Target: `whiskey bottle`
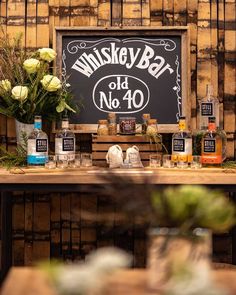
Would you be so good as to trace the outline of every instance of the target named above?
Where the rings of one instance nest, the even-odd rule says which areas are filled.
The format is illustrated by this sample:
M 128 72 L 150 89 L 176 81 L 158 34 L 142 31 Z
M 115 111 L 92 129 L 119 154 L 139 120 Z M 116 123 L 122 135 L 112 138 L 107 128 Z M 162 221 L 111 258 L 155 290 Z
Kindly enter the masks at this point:
M 207 130 L 208 126 L 208 118 L 211 117 L 215 117 L 216 119 L 216 127 L 219 128 L 219 102 L 217 98 L 213 96 L 213 86 L 208 84 L 206 87 L 206 96 L 200 100 L 200 130 Z
M 223 155 L 225 147 L 223 146 L 227 143 L 223 139 L 221 132 L 218 132 L 220 131 L 216 129 L 215 117 L 210 117 L 209 119 L 207 132 L 203 135 L 201 148 L 202 152 L 201 151 L 202 159 L 202 164 L 205 166 L 212 166 L 214 167 L 221 166 L 223 159 Z
M 28 138 L 27 147 L 27 162 L 29 166 L 44 166 L 48 156 L 48 137 L 46 133 L 42 131 L 42 121 L 41 116 L 35 116 L 34 121 L 34 129 L 31 133 Z
M 191 160 L 192 156 L 192 136 L 191 132 L 187 130 L 185 117 L 180 117 L 179 120 L 179 130 L 178 132 L 173 134 L 172 139 L 172 159 L 176 162 L 180 161 L 187 164 L 192 161 Z
M 75 156 L 75 134 L 70 130 L 69 125 L 69 120 L 67 116 L 66 116 L 62 118 L 61 127 L 61 129 L 56 133 L 55 140 L 55 155 L 61 157 L 61 159 L 66 155 L 69 162 L 74 160 Z

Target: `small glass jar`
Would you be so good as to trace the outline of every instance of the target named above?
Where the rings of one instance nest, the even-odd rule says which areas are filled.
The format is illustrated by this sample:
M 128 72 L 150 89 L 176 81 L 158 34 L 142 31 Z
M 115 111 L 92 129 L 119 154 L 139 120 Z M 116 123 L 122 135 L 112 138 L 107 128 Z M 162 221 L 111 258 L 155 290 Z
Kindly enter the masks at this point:
M 135 135 L 136 131 L 136 118 L 134 117 L 121 117 L 119 118 L 119 122 L 120 134 L 123 135 Z
M 146 134 L 147 128 L 148 119 L 149 121 L 150 119 L 150 114 L 143 114 L 142 117 L 142 134 Z
M 108 135 L 108 121 L 106 120 L 99 120 L 98 123 L 97 135 L 101 136 L 104 135 Z
M 116 115 L 115 113 L 109 113 L 108 116 L 108 135 L 117 135 L 117 130 Z
M 158 132 L 157 120 L 155 119 L 149 119 L 147 123 L 147 127 L 146 134 L 150 136 L 153 136 L 157 134 Z

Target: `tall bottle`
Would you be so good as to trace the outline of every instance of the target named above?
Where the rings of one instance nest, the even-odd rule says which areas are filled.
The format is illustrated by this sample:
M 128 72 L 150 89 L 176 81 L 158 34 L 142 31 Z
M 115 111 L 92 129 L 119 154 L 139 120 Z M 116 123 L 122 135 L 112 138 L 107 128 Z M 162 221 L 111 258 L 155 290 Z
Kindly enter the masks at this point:
M 61 127 L 61 129 L 56 133 L 55 140 L 55 155 L 63 157 L 63 155 L 67 155 L 68 159 L 68 161 L 70 161 L 74 160 L 75 156 L 75 134 L 70 130 L 69 125 L 69 120 L 67 116 L 66 116 L 62 118 Z
M 173 134 L 172 139 L 172 157 L 174 161 L 179 161 L 187 163 L 191 162 L 192 154 L 192 136 L 191 132 L 187 130 L 185 117 L 180 117 L 179 120 L 179 131 Z
M 45 163 L 47 159 L 48 155 L 48 137 L 46 133 L 42 131 L 42 121 L 41 116 L 35 116 L 34 121 L 34 129 L 31 133 L 28 138 L 27 151 L 27 162 L 29 166 L 43 166 Z
M 219 128 L 219 100 L 215 97 L 213 95 L 213 86 L 209 84 L 207 84 L 206 89 L 206 96 L 200 100 L 200 124 L 199 129 L 202 130 L 207 130 L 208 126 L 208 118 L 211 117 L 215 117 L 216 119 L 216 127 Z
M 224 141 L 221 132 L 216 128 L 215 117 L 210 117 L 209 120 L 208 125 L 208 129 L 203 136 L 202 141 L 201 147 L 202 163 L 205 166 L 221 166 L 223 159 L 226 141 Z

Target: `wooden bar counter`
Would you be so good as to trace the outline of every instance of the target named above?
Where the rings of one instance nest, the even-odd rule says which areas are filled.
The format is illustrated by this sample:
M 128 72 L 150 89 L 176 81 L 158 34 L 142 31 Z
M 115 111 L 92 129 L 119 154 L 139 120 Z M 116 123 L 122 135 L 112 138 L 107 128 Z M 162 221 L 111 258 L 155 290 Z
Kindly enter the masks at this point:
M 111 173 L 123 176 L 130 176 L 135 184 L 140 185 L 145 181 L 147 181 L 158 186 L 177 185 L 182 184 L 201 185 L 205 185 L 212 188 L 219 188 L 228 192 L 236 192 L 236 170 L 211 168 L 193 169 L 176 169 L 178 168 L 168 169 L 161 168 L 153 169 L 148 168 L 138 169 L 107 169 L 95 167 L 90 168 L 71 169 L 65 170 L 48 170 L 44 168 L 39 169 L 27 168 L 17 168 L 10 171 L 0 168 L 0 181 L 1 203 L 1 226 L 2 242 L 1 259 L 2 278 L 4 278 L 8 270 L 12 264 L 12 257 L 11 248 L 12 238 L 11 193 L 15 191 L 50 192 L 73 192 L 78 193 L 86 191 L 96 194 L 99 187 L 106 185 L 107 181 L 103 176 Z M 236 233 L 234 229 L 232 232 L 232 261 L 236 264 Z
M 29 295 L 33 294 L 42 295 L 57 295 L 57 293 L 45 275 L 39 270 L 27 267 L 23 268 L 17 268 L 15 267 L 10 270 L 2 289 L 2 295 Z M 151 294 L 162 295 L 159 293 L 154 293 L 148 290 L 147 285 L 147 278 L 148 272 L 144 269 L 134 270 L 120 270 L 110 275 L 106 281 L 104 290 L 102 294 L 111 295 L 146 295 Z M 211 277 L 214 287 L 226 290 L 228 295 L 236 295 L 236 270 L 211 270 Z M 91 295 L 95 293 L 90 293 Z
M 133 181 L 138 183 L 142 183 L 143 179 L 148 178 L 152 184 L 162 184 L 166 185 L 171 184 L 195 184 L 219 186 L 227 187 L 232 189 L 236 188 L 236 170 L 216 168 L 189 169 L 180 169 L 176 168 L 170 169 L 161 168 L 153 169 L 148 168 L 138 169 L 112 169 L 112 170 L 96 167 L 89 168 L 84 168 L 61 170 L 50 170 L 43 168 L 36 169 L 30 168 L 17 168 L 11 171 L 0 168 L 0 188 L 6 190 L 12 190 L 11 185 L 17 185 L 22 187 L 27 184 L 42 185 L 66 185 L 95 184 L 102 184 L 106 182 L 102 179 L 102 175 L 112 172 L 113 173 L 122 176 L 126 175 L 132 177 Z

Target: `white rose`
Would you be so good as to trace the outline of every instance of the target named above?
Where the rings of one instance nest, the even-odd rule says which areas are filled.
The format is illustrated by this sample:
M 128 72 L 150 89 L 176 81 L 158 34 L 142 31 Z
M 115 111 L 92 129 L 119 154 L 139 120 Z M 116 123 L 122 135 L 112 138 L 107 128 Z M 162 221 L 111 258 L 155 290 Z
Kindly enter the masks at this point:
M 28 88 L 25 86 L 15 86 L 12 90 L 12 97 L 17 100 L 23 101 L 27 98 L 28 94 Z
M 0 83 L 0 88 L 1 88 L 6 91 L 6 92 L 11 90 L 11 82 L 7 79 L 3 80 L 1 80 Z
M 61 82 L 56 76 L 50 75 L 45 75 L 41 81 L 42 84 L 44 89 L 50 92 L 54 92 L 61 88 L 62 86 Z
M 56 54 L 55 50 L 54 50 L 50 48 L 43 48 L 38 50 L 40 54 L 40 58 L 46 61 L 50 62 L 54 60 L 57 54 Z
M 39 60 L 32 58 L 25 60 L 23 64 L 24 69 L 28 72 L 27 73 L 31 74 L 37 72 L 38 68 L 39 70 L 40 64 Z

